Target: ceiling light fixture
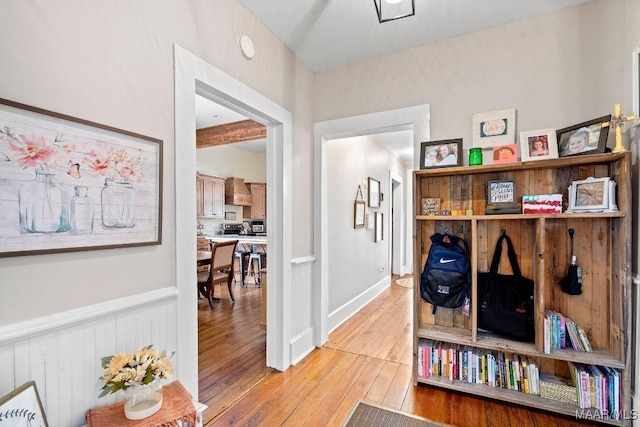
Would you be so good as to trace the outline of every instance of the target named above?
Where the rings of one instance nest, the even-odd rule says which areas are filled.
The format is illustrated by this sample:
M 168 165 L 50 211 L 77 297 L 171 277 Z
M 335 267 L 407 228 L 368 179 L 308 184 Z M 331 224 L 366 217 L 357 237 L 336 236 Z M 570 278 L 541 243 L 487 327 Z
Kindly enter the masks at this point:
M 415 0 L 374 0 L 375 5 L 378 18 L 380 23 L 387 22 L 411 16 L 415 15 Z

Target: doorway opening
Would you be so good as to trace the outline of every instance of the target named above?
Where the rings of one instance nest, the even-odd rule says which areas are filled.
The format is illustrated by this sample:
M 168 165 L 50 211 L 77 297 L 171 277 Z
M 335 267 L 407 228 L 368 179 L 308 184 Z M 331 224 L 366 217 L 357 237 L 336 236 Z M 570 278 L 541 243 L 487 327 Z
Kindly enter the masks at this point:
M 269 276 L 271 285 L 267 290 L 267 313 L 266 366 L 284 371 L 291 364 L 288 343 L 291 337 L 285 336 L 283 324 L 290 322 L 290 316 L 284 308 L 290 302 L 283 296 L 290 294 L 291 280 L 291 158 L 291 130 L 292 126 L 291 113 L 196 56 L 176 45 L 174 49 L 175 71 L 175 167 L 176 279 L 178 291 L 177 309 L 178 345 L 180 356 L 176 362 L 181 381 L 194 398 L 198 400 L 198 343 L 196 285 L 196 191 L 195 94 L 204 96 L 267 126 L 267 181 L 273 184 L 267 190 L 267 212 L 271 233 L 267 240 L 270 250 Z
M 328 159 L 328 145 L 330 140 L 371 134 L 382 128 L 388 131 L 413 129 L 413 168 L 418 167 L 420 141 L 429 141 L 430 105 L 420 105 L 400 109 L 315 123 L 314 133 L 314 166 L 315 170 L 314 193 L 319 219 L 315 221 L 314 230 L 315 253 L 320 255 L 320 265 L 315 271 L 316 294 L 313 299 L 314 309 L 314 321 L 317 326 L 316 346 L 321 346 L 328 341 L 328 333 L 378 294 L 380 290 L 375 286 L 364 292 L 360 293 L 358 297 L 334 312 L 329 312 L 329 300 L 330 290 L 328 253 L 329 239 L 329 215 L 328 184 L 329 180 Z M 401 204 L 401 212 L 394 215 L 405 217 L 404 236 L 411 236 L 413 231 L 412 224 L 412 209 L 408 208 L 409 203 Z M 406 238 L 400 248 L 400 259 L 409 260 L 413 259 L 413 250 L 410 239 Z M 405 177 L 399 176 L 392 177 L 396 180 L 405 182 L 404 188 L 405 200 L 411 200 L 411 173 L 407 172 Z M 403 275 L 412 272 L 412 265 L 405 262 L 400 268 Z M 385 216 L 390 217 L 390 209 Z
M 250 191 L 253 199 L 259 196 L 256 187 L 268 188 L 266 172 L 266 143 L 265 139 L 219 144 L 218 140 L 233 141 L 238 139 L 233 132 L 237 125 L 251 123 L 256 128 L 260 127 L 246 117 L 207 98 L 196 90 L 196 155 L 200 197 L 198 212 L 199 248 L 203 246 L 210 250 L 210 242 L 222 242 L 228 240 L 239 240 L 235 250 L 242 255 L 233 257 L 234 278 L 231 285 L 232 295 L 224 285 L 214 288 L 214 295 L 218 298 L 211 308 L 207 298 L 198 298 L 198 339 L 199 401 L 208 407 L 203 412 L 203 422 L 208 423 L 221 417 L 251 390 L 269 376 L 275 370 L 266 366 L 266 323 L 264 317 L 262 273 L 255 274 L 253 270 L 266 259 L 267 240 L 264 236 L 237 235 L 253 224 L 259 203 L 261 223 L 266 224 L 264 190 L 260 194 L 260 202 L 253 200 L 248 207 L 245 200 L 241 201 L 227 191 L 221 199 L 225 182 L 243 182 L 234 186 Z M 249 269 L 250 256 L 243 253 L 260 248 L 265 255 Z M 202 266 L 206 273 L 208 267 Z

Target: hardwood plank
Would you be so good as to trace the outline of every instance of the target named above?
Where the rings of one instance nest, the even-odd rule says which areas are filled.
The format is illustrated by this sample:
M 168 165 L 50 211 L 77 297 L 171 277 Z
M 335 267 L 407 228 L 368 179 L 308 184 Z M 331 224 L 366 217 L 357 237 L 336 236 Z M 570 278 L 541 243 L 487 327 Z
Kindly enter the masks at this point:
M 236 304 L 223 301 L 211 310 L 205 300 L 199 302 L 200 342 L 200 371 L 206 374 L 200 378 L 201 396 L 211 396 L 204 403 L 210 406 L 205 413 L 205 426 L 340 426 L 358 400 L 362 400 L 452 425 L 467 426 L 585 426 L 583 422 L 528 408 L 429 386 L 412 384 L 412 352 L 411 327 L 406 326 L 406 318 L 411 319 L 413 289 L 392 285 L 358 313 L 330 334 L 329 341 L 323 348 L 316 349 L 304 359 L 283 373 L 264 368 L 264 332 L 259 334 L 260 311 L 252 306 L 260 306 L 260 288 L 235 286 Z

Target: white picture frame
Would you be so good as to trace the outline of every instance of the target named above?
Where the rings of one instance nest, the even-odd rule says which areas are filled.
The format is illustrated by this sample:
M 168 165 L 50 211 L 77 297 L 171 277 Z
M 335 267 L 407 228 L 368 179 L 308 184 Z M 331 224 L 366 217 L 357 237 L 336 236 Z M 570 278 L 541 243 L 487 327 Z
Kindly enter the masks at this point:
M 521 155 L 521 161 L 532 161 L 552 159 L 558 158 L 558 150 L 556 130 L 555 128 L 548 128 L 544 129 L 520 132 L 520 139 L 519 143 Z
M 515 144 L 516 112 L 515 108 L 506 109 L 474 114 L 472 120 L 472 141 L 473 147 L 487 148 L 499 145 Z
M 567 213 L 580 212 L 610 212 L 618 210 L 615 201 L 615 193 L 616 183 L 608 177 L 599 178 L 589 177 L 587 179 L 574 181 L 568 188 L 568 206 Z

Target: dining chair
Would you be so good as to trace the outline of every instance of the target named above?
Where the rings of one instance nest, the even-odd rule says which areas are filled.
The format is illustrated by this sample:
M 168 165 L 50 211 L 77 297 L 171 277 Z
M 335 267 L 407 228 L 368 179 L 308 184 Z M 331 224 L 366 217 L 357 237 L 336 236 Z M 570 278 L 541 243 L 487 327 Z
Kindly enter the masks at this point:
M 216 242 L 213 246 L 212 250 L 210 267 L 208 271 L 198 272 L 198 288 L 200 293 L 208 299 L 211 309 L 213 309 L 213 300 L 219 300 L 221 299 L 213 296 L 215 285 L 219 285 L 226 282 L 231 300 L 235 301 L 232 289 L 233 271 L 233 263 L 235 248 L 239 240 L 231 240 L 233 241 Z

